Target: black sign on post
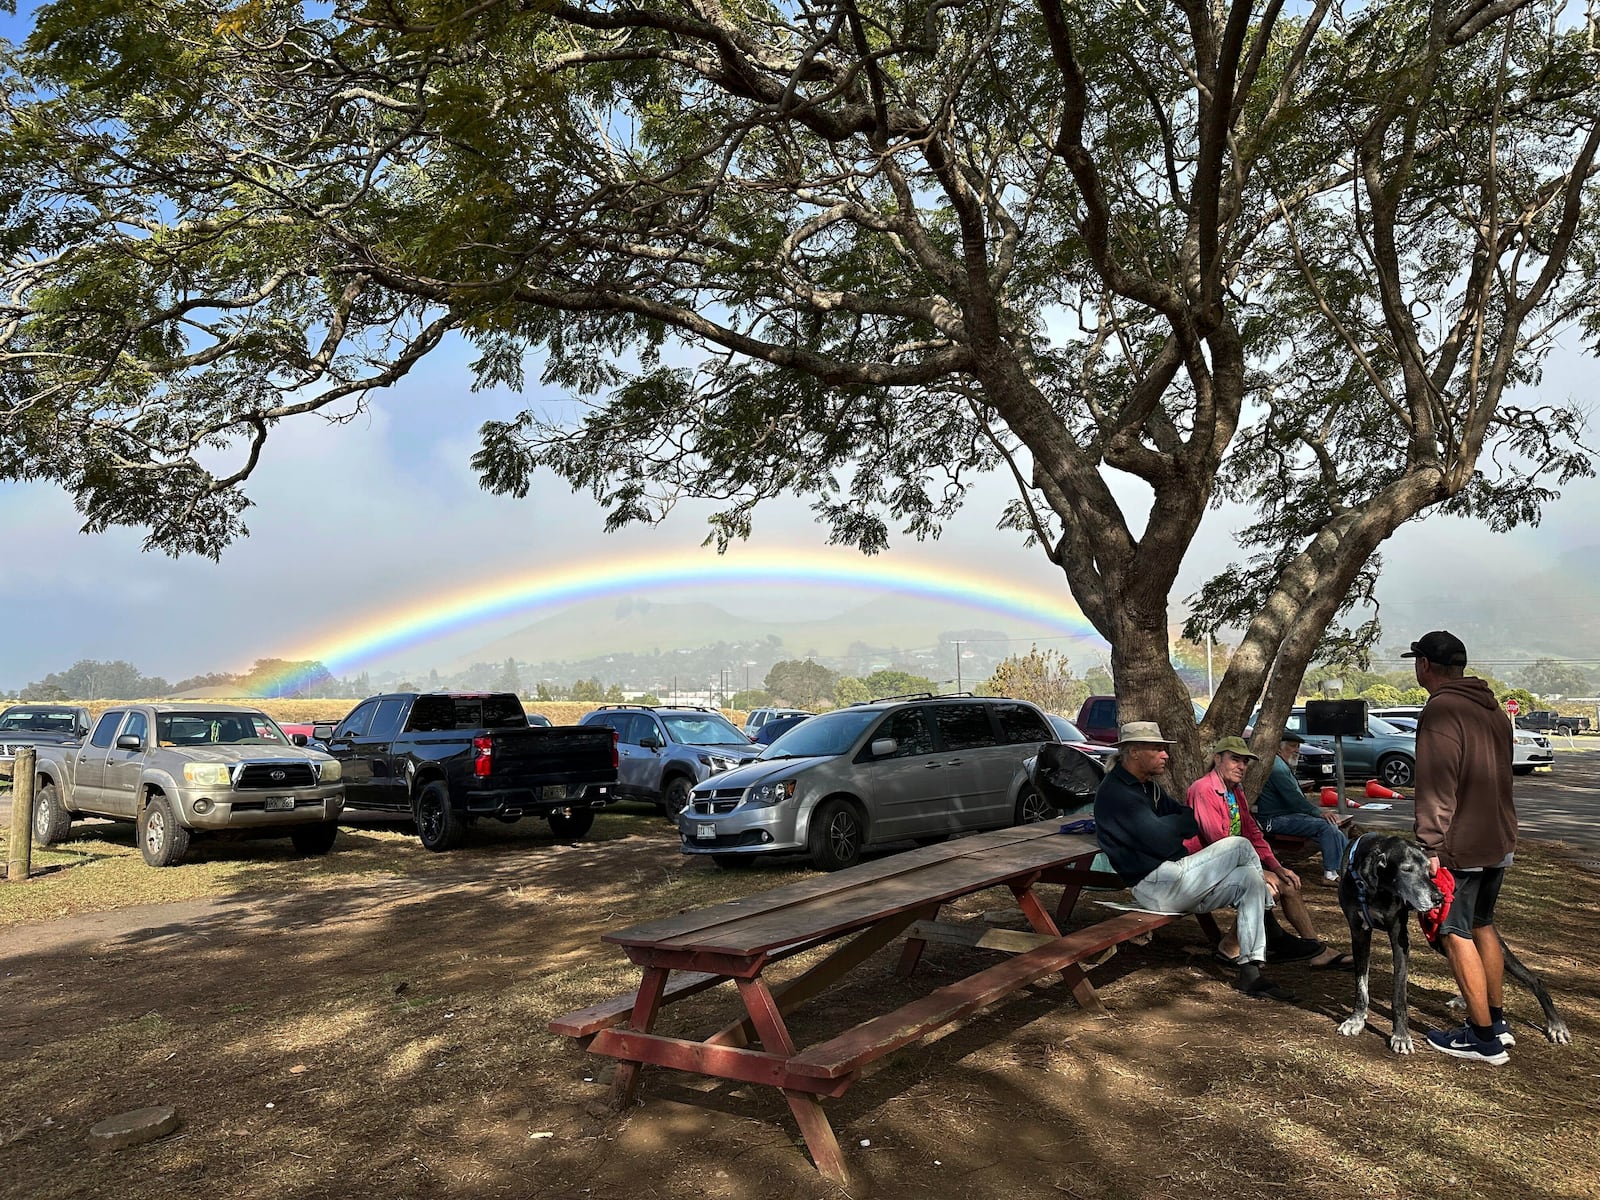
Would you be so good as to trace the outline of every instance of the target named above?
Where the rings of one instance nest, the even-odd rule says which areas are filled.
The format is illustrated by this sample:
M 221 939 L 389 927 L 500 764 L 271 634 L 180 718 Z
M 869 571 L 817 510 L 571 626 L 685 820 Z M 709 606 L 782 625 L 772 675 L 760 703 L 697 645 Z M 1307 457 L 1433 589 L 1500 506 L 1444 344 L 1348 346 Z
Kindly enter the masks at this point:
M 1342 740 L 1345 736 L 1363 737 L 1368 733 L 1367 705 L 1365 700 L 1310 700 L 1305 707 L 1306 730 L 1308 734 L 1334 737 L 1337 802 L 1337 810 L 1341 818 L 1346 814 L 1345 779 Z

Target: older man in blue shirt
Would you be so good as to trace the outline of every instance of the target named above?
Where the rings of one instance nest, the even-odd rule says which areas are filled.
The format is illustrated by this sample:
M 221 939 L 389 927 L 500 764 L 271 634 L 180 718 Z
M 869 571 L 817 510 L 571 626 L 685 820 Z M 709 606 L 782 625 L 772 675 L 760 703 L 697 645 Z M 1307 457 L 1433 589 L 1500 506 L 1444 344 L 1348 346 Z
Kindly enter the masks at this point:
M 1265 833 L 1307 838 L 1319 842 L 1323 866 L 1322 882 L 1336 887 L 1348 841 L 1333 811 L 1322 808 L 1306 796 L 1295 774 L 1303 738 L 1287 730 L 1283 735 L 1269 775 L 1258 797 L 1255 812 L 1258 824 Z

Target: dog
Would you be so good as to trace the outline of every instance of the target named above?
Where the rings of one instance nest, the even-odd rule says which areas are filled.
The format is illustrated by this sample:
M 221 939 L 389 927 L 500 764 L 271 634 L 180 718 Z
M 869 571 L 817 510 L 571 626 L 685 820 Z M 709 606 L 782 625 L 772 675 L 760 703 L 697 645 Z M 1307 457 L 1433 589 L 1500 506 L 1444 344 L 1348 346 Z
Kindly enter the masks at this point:
M 1363 1031 L 1369 1014 L 1369 974 L 1373 933 L 1380 929 L 1388 934 L 1393 960 L 1393 1028 L 1387 1044 L 1397 1054 L 1411 1054 L 1415 1046 L 1408 1027 L 1407 991 L 1411 912 L 1427 912 L 1440 906 L 1444 895 L 1434 882 L 1427 854 L 1415 843 L 1398 836 L 1367 835 L 1353 842 L 1337 892 L 1340 906 L 1350 928 L 1356 978 L 1356 1002 L 1353 1014 L 1339 1025 L 1338 1033 L 1351 1037 Z M 1570 1044 L 1570 1033 L 1541 981 L 1518 960 L 1501 937 L 1500 941 L 1506 972 L 1532 992 L 1543 1010 L 1547 1040 L 1557 1044 Z

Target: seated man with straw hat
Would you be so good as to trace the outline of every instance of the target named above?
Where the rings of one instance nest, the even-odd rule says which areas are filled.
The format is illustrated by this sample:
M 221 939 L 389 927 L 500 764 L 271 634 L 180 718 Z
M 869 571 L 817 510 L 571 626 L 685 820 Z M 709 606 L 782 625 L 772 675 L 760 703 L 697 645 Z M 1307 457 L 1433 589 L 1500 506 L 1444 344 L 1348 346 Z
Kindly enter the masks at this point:
M 1169 740 L 1164 738 L 1156 722 L 1128 722 L 1119 728 L 1118 759 L 1097 788 L 1094 807 L 1097 839 L 1115 871 L 1131 889 L 1135 902 L 1153 911 L 1200 913 L 1231 906 L 1238 910 L 1237 935 L 1240 944 L 1238 988 L 1249 996 L 1293 1003 L 1297 997 L 1269 981 L 1260 971 L 1266 957 L 1265 911 L 1273 903 L 1255 848 L 1244 837 L 1226 836 L 1190 855 L 1184 842 L 1202 831 L 1193 811 L 1167 793 L 1155 780 L 1167 768 Z

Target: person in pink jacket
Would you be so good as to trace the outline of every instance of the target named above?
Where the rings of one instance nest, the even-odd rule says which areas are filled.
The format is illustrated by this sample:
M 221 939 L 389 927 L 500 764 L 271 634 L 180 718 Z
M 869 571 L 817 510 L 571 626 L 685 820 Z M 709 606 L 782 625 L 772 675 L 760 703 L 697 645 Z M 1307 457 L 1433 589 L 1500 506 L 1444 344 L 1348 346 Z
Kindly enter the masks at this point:
M 1276 902 L 1299 936 L 1321 947 L 1307 964 L 1320 969 L 1347 968 L 1353 964 L 1352 957 L 1327 946 L 1318 936 L 1304 900 L 1298 875 L 1278 861 L 1251 813 L 1243 792 L 1243 780 L 1251 762 L 1258 757 L 1241 737 L 1222 738 L 1213 748 L 1212 770 L 1191 784 L 1184 799 L 1195 814 L 1201 833 L 1184 843 L 1190 853 L 1227 836 L 1243 836 L 1254 846 L 1265 873 L 1265 881 Z M 1227 959 L 1232 938 L 1225 938 L 1218 952 Z

